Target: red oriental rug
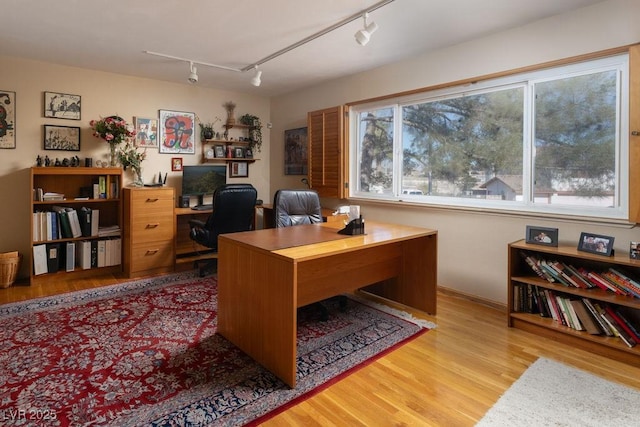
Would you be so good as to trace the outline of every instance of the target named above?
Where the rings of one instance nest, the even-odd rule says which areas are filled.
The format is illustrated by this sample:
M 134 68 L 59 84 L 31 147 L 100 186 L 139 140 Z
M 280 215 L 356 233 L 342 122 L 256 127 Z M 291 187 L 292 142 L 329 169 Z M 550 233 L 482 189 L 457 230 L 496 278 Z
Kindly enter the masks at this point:
M 291 389 L 223 338 L 216 334 L 217 287 L 214 279 L 197 277 L 191 272 L 129 282 L 108 287 L 0 306 L 0 425 L 59 426 L 237 426 L 257 423 L 330 384 L 356 368 L 435 326 L 427 322 L 404 317 L 402 313 L 377 306 L 350 297 L 346 310 L 341 311 L 336 303 L 328 302 L 329 321 L 320 321 L 314 308 L 300 308 L 298 327 L 297 388 Z

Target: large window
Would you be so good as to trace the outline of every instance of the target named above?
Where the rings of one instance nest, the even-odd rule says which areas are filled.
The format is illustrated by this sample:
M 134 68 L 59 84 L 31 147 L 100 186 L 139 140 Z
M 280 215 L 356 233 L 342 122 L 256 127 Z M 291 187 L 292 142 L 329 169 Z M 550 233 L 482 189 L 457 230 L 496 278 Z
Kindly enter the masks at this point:
M 599 217 L 621 219 L 627 218 L 627 190 L 628 162 L 626 133 L 628 113 L 628 75 L 627 54 L 473 84 L 417 94 L 380 102 L 353 106 L 350 111 L 351 141 L 350 196 L 370 199 L 404 201 L 419 203 Z

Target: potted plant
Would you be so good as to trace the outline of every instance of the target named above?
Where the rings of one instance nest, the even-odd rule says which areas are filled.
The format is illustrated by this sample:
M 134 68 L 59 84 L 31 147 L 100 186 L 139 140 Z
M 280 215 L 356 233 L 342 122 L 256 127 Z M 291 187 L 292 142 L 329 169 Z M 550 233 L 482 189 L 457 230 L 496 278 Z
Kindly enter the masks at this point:
M 262 135 L 261 131 L 262 127 L 261 121 L 259 117 L 249 114 L 244 114 L 239 120 L 241 124 L 245 125 L 250 126 L 250 135 L 249 148 L 254 151 L 260 152 L 262 143 Z
M 220 119 L 216 117 L 216 121 L 209 123 L 199 123 L 200 128 L 201 132 L 201 139 L 204 140 L 209 140 L 214 138 L 215 134 L 214 127 L 217 122 L 221 120 Z

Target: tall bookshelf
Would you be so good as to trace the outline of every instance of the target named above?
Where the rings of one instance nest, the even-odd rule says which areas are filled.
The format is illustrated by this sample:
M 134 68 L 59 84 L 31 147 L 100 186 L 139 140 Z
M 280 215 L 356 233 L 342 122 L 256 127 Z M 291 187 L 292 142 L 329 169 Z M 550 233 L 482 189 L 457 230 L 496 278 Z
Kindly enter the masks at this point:
M 50 212 L 56 206 L 73 208 L 77 211 L 84 207 L 99 211 L 99 227 L 122 226 L 122 169 L 114 167 L 101 168 L 95 167 L 32 167 L 30 177 L 31 188 L 34 194 L 31 200 L 31 212 Z M 82 268 L 77 263 L 72 271 L 66 271 L 65 265 L 61 265 L 57 272 L 49 272 L 35 275 L 34 270 L 34 259 L 33 246 L 48 245 L 58 250 L 58 256 L 63 257 L 67 242 L 96 241 L 109 239 L 102 236 L 87 236 L 66 238 L 48 239 L 37 236 L 34 227 L 38 226 L 32 221 L 30 237 L 32 251 L 29 252 L 30 278 L 30 284 L 38 284 L 53 280 L 67 279 L 107 274 L 122 273 L 121 253 L 119 248 L 118 264 L 100 267 Z M 64 200 L 38 200 L 37 189 L 42 189 L 42 193 L 56 193 L 64 195 Z M 104 182 L 104 194 L 94 198 L 93 185 L 100 182 Z
M 630 296 L 623 296 L 597 288 L 584 289 L 551 282 L 538 276 L 528 264 L 522 255 L 527 254 L 536 256 L 549 261 L 558 261 L 591 271 L 604 271 L 611 267 L 624 271 L 636 278 L 640 278 L 640 260 L 631 259 L 628 253 L 607 257 L 580 251 L 574 247 L 563 245 L 556 247 L 528 244 L 523 239 L 508 245 L 508 326 L 521 329 L 621 361 L 640 366 L 640 343 L 631 348 L 618 337 L 611 337 L 604 335 L 594 335 L 562 325 L 549 317 L 543 317 L 538 313 L 530 313 L 517 308 L 517 287 L 533 285 L 543 290 L 550 290 L 559 295 L 573 299 L 587 298 L 599 304 L 620 307 L 634 314 L 636 319 L 640 319 L 640 299 Z

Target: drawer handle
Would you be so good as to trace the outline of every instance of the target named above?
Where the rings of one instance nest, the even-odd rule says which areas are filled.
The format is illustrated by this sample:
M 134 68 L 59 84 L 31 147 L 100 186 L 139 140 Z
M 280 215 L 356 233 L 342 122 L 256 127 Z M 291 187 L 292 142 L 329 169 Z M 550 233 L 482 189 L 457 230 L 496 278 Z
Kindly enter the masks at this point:
M 151 224 L 147 224 L 146 228 L 155 228 L 160 226 L 160 223 L 155 223 Z
M 156 202 L 160 199 L 157 198 L 153 199 L 149 198 L 145 201 L 148 202 L 152 202 L 150 203 Z
M 152 250 L 148 250 L 146 251 L 146 255 L 152 255 L 156 254 L 159 250 L 158 249 L 154 249 Z

